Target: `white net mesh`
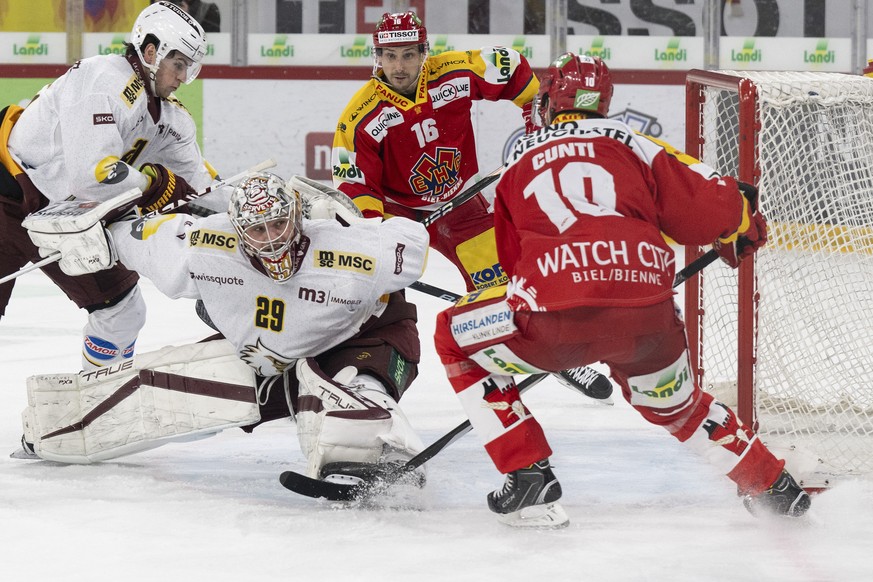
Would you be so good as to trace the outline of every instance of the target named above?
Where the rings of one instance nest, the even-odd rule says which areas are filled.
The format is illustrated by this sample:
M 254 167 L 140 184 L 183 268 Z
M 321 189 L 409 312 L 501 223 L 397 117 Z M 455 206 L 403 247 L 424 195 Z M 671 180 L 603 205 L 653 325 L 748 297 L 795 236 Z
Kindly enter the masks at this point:
M 838 475 L 873 473 L 873 79 L 843 74 L 784 72 L 723 72 L 752 80 L 757 85 L 760 125 L 756 147 L 760 173 L 760 206 L 770 225 L 768 244 L 757 254 L 756 274 L 759 298 L 755 407 L 761 438 L 776 450 L 796 449 L 821 465 L 814 471 Z M 729 403 L 735 401 L 737 371 L 737 273 L 720 264 L 709 267 L 703 277 L 703 317 L 702 321 L 704 386 Z M 738 175 L 738 93 L 705 86 L 702 119 L 703 161 L 725 174 Z

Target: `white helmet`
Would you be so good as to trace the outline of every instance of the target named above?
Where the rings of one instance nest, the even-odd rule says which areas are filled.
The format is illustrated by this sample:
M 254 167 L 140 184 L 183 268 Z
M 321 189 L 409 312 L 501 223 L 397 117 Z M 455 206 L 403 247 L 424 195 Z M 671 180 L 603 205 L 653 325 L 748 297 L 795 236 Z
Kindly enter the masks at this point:
M 302 209 L 298 194 L 286 186 L 282 179 L 272 173 L 257 173 L 244 180 L 236 186 L 231 196 L 228 213 L 230 220 L 239 236 L 245 253 L 259 262 L 273 279 L 280 283 L 286 282 L 294 273 L 294 258 L 302 233 Z
M 193 61 L 187 70 L 186 84 L 191 83 L 199 73 L 206 50 L 206 38 L 202 27 L 196 20 L 178 6 L 170 2 L 162 1 L 149 6 L 142 11 L 135 21 L 131 35 L 131 42 L 142 63 L 149 71 L 152 93 L 155 89 L 155 76 L 163 58 L 174 50 Z M 143 57 L 141 47 L 148 35 L 153 35 L 158 41 L 156 57 L 154 64 L 148 64 Z

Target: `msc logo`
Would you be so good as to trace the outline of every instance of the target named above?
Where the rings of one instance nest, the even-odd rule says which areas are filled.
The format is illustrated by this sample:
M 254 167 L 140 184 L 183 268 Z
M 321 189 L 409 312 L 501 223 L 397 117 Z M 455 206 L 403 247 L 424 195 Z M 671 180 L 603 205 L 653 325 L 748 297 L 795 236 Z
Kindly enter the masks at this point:
M 128 108 L 132 107 L 141 93 L 143 92 L 144 84 L 141 78 L 135 73 L 134 73 L 121 93 L 122 100 L 127 104 Z
M 472 280 L 477 289 L 481 290 L 487 288 L 508 283 L 508 278 L 499 263 L 495 263 L 493 266 L 470 274 Z
M 213 231 L 205 229 L 193 230 L 189 235 L 189 247 L 211 248 L 231 252 L 235 251 L 237 244 L 237 237 L 234 235 L 217 231 Z
M 368 275 L 372 275 L 375 269 L 375 258 L 360 254 L 331 251 L 317 250 L 314 254 L 315 266 L 321 268 L 328 268 L 346 270 L 357 272 Z

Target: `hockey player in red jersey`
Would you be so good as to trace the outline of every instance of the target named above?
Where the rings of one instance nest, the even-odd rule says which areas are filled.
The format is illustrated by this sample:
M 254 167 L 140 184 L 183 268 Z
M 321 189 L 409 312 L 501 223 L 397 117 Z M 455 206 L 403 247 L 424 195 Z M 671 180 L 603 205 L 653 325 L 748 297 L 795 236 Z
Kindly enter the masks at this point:
M 557 370 L 601 361 L 607 364 L 625 399 L 644 417 L 704 456 L 734 481 L 749 510 L 801 516 L 811 504 L 808 496 L 748 426 L 742 424 L 733 411 L 696 386 L 690 364 L 684 325 L 673 302 L 674 255 L 661 233 L 681 244 L 714 244 L 721 258 L 733 268 L 766 242 L 766 221 L 741 190 L 754 200 L 755 188 L 718 175 L 713 169 L 663 143 L 637 134 L 620 121 L 605 119 L 613 90 L 608 67 L 599 59 L 568 53 L 557 59 L 546 72 L 532 112 L 548 127 L 519 140 L 497 187 L 495 214 L 498 254 L 511 282 L 505 287 L 472 294 L 438 316 L 436 344 L 451 383 L 498 470 L 506 475 L 504 486 L 488 495 L 488 505 L 504 522 L 518 526 L 562 526 L 569 520 L 558 502 L 562 490 L 549 464 L 550 448 L 539 424 L 521 402 L 512 374 Z
M 511 48 L 487 47 L 470 51 L 449 51 L 430 57 L 426 28 L 413 11 L 384 15 L 373 35 L 375 58 L 373 77 L 354 96 L 338 120 L 332 154 L 334 186 L 351 198 L 367 218 L 393 215 L 420 220 L 469 186 L 479 170 L 471 114 L 474 101 L 511 101 L 521 108 L 528 132 L 536 127 L 530 123 L 530 110 L 539 85 L 526 58 Z M 432 247 L 451 261 L 461 273 L 468 291 L 488 289 L 508 282 L 496 252 L 493 216 L 482 194 L 442 217 L 428 228 Z M 559 381 L 595 399 L 609 399 L 613 389 L 607 378 L 590 368 L 569 369 L 556 376 Z
M 350 197 L 367 217 L 398 215 L 419 220 L 470 185 L 479 170 L 471 113 L 474 102 L 506 100 L 517 104 L 527 116 L 539 85 L 526 58 L 511 48 L 487 47 L 467 52 L 449 51 L 430 57 L 427 31 L 414 12 L 384 14 L 373 36 L 376 60 L 373 77 L 353 97 L 339 118 L 333 145 L 332 162 L 335 187 Z M 487 202 L 481 195 L 441 219 L 430 228 L 431 246 L 453 262 L 464 277 L 468 291 L 496 286 L 506 282 L 494 248 L 493 221 Z

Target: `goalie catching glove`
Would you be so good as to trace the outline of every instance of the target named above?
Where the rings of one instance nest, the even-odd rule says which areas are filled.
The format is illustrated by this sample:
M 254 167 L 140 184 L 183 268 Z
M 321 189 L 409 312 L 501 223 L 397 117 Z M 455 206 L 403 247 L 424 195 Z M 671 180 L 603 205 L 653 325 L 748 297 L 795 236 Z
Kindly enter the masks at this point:
M 58 253 L 60 269 L 67 275 L 75 276 L 97 272 L 114 266 L 118 258 L 109 235 L 104 229 L 101 219 L 113 210 L 124 207 L 140 197 L 142 193 L 137 187 L 110 200 L 102 202 L 90 201 L 67 201 L 55 203 L 27 216 L 22 223 L 34 245 L 38 248 L 40 255 L 44 258 Z
M 197 192 L 183 179 L 162 165 L 146 163 L 139 169 L 149 180 L 149 185 L 142 195 L 137 204 L 145 213 L 159 211 L 169 204 L 174 204 L 182 200 L 189 199 L 197 196 Z
M 732 268 L 737 268 L 742 260 L 753 254 L 767 242 L 767 229 L 766 220 L 757 208 L 757 190 L 754 186 L 738 181 L 737 184 L 740 191 L 743 195 L 743 211 L 741 223 L 735 232 L 727 236 L 718 238 L 712 245 L 721 259 Z

